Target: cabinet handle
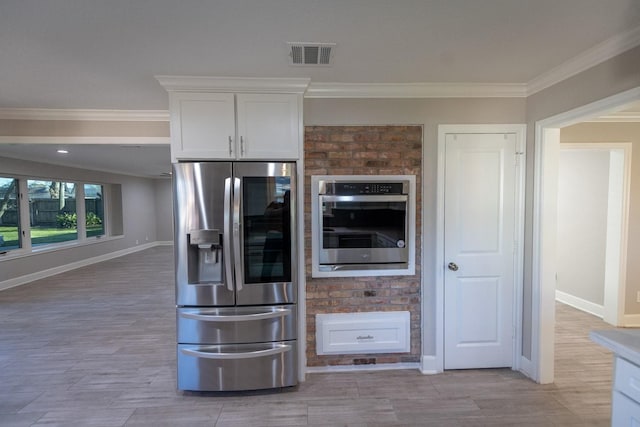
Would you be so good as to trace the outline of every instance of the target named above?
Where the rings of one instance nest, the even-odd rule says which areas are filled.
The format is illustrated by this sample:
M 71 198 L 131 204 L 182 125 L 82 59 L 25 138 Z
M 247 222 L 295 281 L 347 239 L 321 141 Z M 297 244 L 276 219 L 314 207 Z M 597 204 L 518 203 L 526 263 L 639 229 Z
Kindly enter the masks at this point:
M 232 148 L 232 137 L 230 136 L 228 138 L 229 150 L 229 154 L 231 157 L 233 153 Z
M 243 158 L 245 153 L 244 146 L 244 140 L 242 135 L 240 138 L 241 154 L 241 155 Z

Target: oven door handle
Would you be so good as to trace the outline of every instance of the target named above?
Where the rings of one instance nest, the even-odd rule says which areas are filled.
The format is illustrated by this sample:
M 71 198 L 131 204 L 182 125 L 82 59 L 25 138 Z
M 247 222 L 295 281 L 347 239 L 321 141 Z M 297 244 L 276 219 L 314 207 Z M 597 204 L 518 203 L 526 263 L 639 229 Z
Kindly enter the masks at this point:
M 276 355 L 290 351 L 292 348 L 291 346 L 282 344 L 270 349 L 247 352 L 235 353 L 210 353 L 205 351 L 201 351 L 188 349 L 181 349 L 182 354 L 199 358 L 223 360 L 236 359 L 247 359 L 265 357 Z
M 404 202 L 408 201 L 408 195 L 357 195 L 343 196 L 323 195 L 319 195 L 321 201 L 328 202 Z
M 277 309 L 277 310 L 261 313 L 241 315 L 214 315 L 195 313 L 179 313 L 180 317 L 190 319 L 209 322 L 225 322 L 248 321 L 262 320 L 288 316 L 292 313 L 290 309 Z

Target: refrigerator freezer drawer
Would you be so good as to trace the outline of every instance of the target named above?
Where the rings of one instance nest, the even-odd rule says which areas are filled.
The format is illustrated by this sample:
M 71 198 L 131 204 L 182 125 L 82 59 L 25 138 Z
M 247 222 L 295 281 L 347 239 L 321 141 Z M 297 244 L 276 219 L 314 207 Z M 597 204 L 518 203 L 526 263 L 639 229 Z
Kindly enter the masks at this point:
M 179 344 L 177 348 L 178 374 L 178 389 L 196 391 L 226 391 L 253 390 L 292 386 L 297 384 L 297 350 L 296 341 L 270 343 L 208 346 L 202 345 L 189 345 Z
M 178 343 L 185 344 L 235 344 L 295 340 L 297 336 L 297 326 L 296 304 L 286 306 L 233 307 L 225 308 L 177 308 L 177 335 Z

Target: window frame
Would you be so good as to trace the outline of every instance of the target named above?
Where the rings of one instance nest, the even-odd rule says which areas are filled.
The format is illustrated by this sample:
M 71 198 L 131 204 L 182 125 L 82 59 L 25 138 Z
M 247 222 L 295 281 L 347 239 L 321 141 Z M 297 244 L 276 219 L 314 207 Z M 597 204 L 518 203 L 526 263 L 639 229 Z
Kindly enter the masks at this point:
M 110 184 L 96 180 L 83 180 L 36 176 L 11 173 L 4 173 L 0 170 L 0 175 L 4 178 L 12 178 L 18 180 L 19 243 L 21 247 L 14 249 L 0 250 L 0 261 L 63 249 L 91 244 L 106 240 L 118 239 L 124 236 L 110 236 L 109 216 L 110 192 L 107 190 Z M 49 243 L 33 246 L 31 242 L 31 215 L 29 207 L 28 184 L 29 180 L 48 181 L 56 181 L 75 184 L 77 230 L 77 239 L 62 242 Z M 85 184 L 98 185 L 102 186 L 102 199 L 104 215 L 103 222 L 104 234 L 87 237 L 86 231 Z
M 23 226 L 22 228 L 23 220 L 23 207 L 20 199 L 21 197 L 22 179 L 12 175 L 13 174 L 0 174 L 0 178 L 11 179 L 17 182 L 17 186 L 13 189 L 16 195 L 17 215 L 17 224 L 18 244 L 18 248 L 8 249 L 0 248 L 0 253 L 2 254 L 11 253 L 23 249 L 23 244 L 22 234 Z
M 106 202 L 108 197 L 107 195 L 108 191 L 106 190 L 107 184 L 96 182 L 90 182 L 86 181 L 82 183 L 82 189 L 83 199 L 84 203 L 82 203 L 83 208 L 85 217 L 85 221 L 83 221 L 83 227 L 87 228 L 86 227 L 86 198 L 85 187 L 88 185 L 95 185 L 101 187 L 101 192 L 102 206 L 103 214 L 101 219 L 103 228 L 103 233 L 99 235 L 88 237 L 86 228 L 84 231 L 84 236 L 86 240 L 94 239 L 98 240 L 109 236 L 110 229 L 109 222 L 108 214 L 109 210 Z

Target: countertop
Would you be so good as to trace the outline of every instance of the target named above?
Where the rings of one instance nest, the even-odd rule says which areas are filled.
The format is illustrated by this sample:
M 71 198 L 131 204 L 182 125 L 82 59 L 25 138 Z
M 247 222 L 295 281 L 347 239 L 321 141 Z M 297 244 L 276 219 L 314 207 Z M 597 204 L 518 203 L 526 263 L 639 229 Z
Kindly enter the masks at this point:
M 625 359 L 635 364 L 640 366 L 640 328 L 619 328 L 610 330 L 598 330 L 590 332 L 590 338 L 595 342 L 613 351 L 616 355 Z

